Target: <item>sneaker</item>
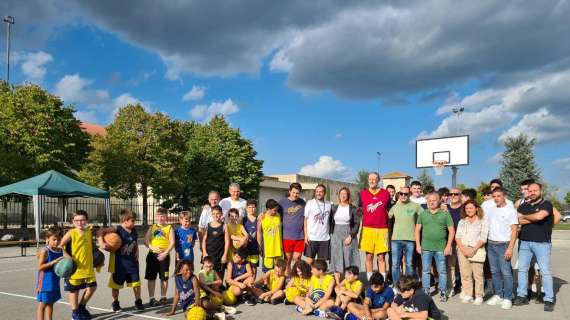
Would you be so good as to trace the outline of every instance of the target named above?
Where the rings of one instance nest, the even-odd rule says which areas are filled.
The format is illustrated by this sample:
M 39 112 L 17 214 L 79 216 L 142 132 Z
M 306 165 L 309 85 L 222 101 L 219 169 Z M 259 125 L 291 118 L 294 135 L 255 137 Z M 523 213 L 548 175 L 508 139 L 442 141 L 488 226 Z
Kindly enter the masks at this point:
M 447 296 L 446 292 L 441 292 L 440 295 L 440 302 L 447 302 L 448 299 Z
M 112 304 L 112 308 L 113 312 L 116 312 L 121 311 L 121 307 L 119 301 L 117 300 L 118 301 L 113 301 Z
M 161 297 L 159 301 L 158 300 L 158 305 L 167 305 L 167 301 L 166 297 Z
M 295 310 L 300 313 L 303 313 L 303 308 L 299 307 L 301 306 L 296 306 Z
M 473 298 L 470 296 L 463 296 L 463 298 L 461 298 L 461 302 L 464 303 L 469 303 L 473 302 Z
M 157 306 L 157 302 L 155 298 L 150 298 L 148 305 L 149 307 L 153 307 Z
M 493 295 L 486 303 L 487 305 L 494 306 L 502 303 L 503 301 L 503 299 L 499 296 L 497 295 Z
M 91 319 L 91 315 L 89 311 L 87 310 L 86 305 L 80 304 L 78 306 L 78 311 L 81 319 Z
M 219 320 L 225 320 L 226 318 L 226 316 L 224 312 L 217 312 L 219 313 L 214 313 L 214 319 Z
M 315 311 L 314 309 L 313 315 L 320 318 L 328 318 L 327 315 L 328 314 L 324 311 L 319 310 L 321 309 L 316 309 Z
M 246 303 L 250 306 L 252 306 L 256 305 L 258 299 L 257 299 L 253 296 L 251 296 L 246 299 Z
M 512 304 L 511 300 L 507 299 L 503 299 L 503 301 L 501 303 L 501 308 L 505 310 L 510 310 L 512 308 Z
M 351 313 L 346 313 L 344 317 L 344 320 L 358 320 L 358 318 L 354 315 Z
M 72 320 L 79 320 L 80 318 L 80 314 L 78 309 L 74 310 L 72 312 Z
M 517 296 L 513 302 L 512 305 L 517 306 L 528 305 L 529 303 L 529 302 L 528 298 L 524 297 Z
M 476 297 L 474 301 L 473 300 L 473 305 L 482 305 L 483 301 L 483 298 L 481 297 Z
M 454 290 L 452 289 L 450 290 L 448 290 L 447 293 L 447 298 L 449 299 L 453 297 L 454 295 Z
M 330 311 L 326 311 L 328 312 L 324 312 L 326 316 L 326 318 L 330 319 L 339 320 L 344 320 L 339 315 L 334 312 Z
M 224 313 L 231 315 L 233 315 L 237 313 L 237 309 L 234 307 L 222 305 L 222 307 L 221 307 Z
M 270 304 L 275 305 L 277 305 L 281 303 L 283 301 L 280 299 L 271 299 L 270 302 Z
M 141 299 L 137 299 L 136 301 L 135 299 L 135 309 L 139 311 L 143 311 L 144 310 L 144 306 Z
M 549 301 L 545 301 L 544 304 L 544 311 L 547 312 L 553 312 L 554 310 L 555 303 L 554 305 L 554 303 Z

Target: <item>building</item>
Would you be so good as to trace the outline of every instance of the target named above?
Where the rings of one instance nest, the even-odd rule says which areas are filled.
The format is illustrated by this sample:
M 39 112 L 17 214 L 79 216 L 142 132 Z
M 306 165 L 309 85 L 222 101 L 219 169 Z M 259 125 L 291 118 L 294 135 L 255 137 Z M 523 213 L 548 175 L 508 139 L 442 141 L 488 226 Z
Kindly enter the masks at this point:
M 383 186 L 385 187 L 389 185 L 393 185 L 394 186 L 396 191 L 399 191 L 400 188 L 405 186 L 409 186 L 412 178 L 413 177 L 403 172 L 398 171 L 394 171 L 386 174 L 382 177 L 383 181 Z

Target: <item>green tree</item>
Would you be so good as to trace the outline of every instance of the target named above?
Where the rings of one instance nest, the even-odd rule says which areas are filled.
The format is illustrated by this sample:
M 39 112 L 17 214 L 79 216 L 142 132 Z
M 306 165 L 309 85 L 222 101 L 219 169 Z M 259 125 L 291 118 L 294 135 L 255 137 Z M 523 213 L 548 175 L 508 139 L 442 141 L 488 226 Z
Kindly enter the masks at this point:
M 434 186 L 434 182 L 432 177 L 431 177 L 426 169 L 422 169 L 419 174 L 417 178 L 417 179 L 422 185 L 422 187 L 430 186 Z
M 239 129 L 231 128 L 223 116 L 216 116 L 204 125 L 195 125 L 192 131 L 194 136 L 188 140 L 184 163 L 185 190 L 192 204 L 203 203 L 207 197 L 208 191 L 216 190 L 226 196 L 229 183 L 240 183 L 243 198 L 252 198 L 256 196 L 259 189 L 259 185 L 263 178 L 262 167 L 263 161 L 255 159 L 257 154 L 250 141 L 242 137 Z
M 484 193 L 485 189 L 489 187 L 489 184 L 485 183 L 486 182 L 481 182 L 477 188 L 477 196 L 476 201 L 480 204 L 482 204 L 484 200 Z
M 27 84 L 10 88 L 3 80 L 0 84 L 0 185 L 12 183 L 41 173 L 52 169 L 74 177 L 76 170 L 80 169 L 89 151 L 89 136 L 81 130 L 80 123 L 73 115 L 74 109 L 69 106 L 64 106 L 61 99 L 49 93 L 37 85 Z
M 368 187 L 368 176 L 369 172 L 363 169 L 362 169 L 358 171 L 358 172 L 355 179 L 355 183 L 357 184 L 358 190 L 360 190 L 364 189 Z
M 570 191 L 566 193 L 564 199 L 564 200 L 566 204 L 566 206 L 570 208 Z
M 500 171 L 500 177 L 507 192 L 510 199 L 516 199 L 520 197 L 520 182 L 526 179 L 534 179 L 537 181 L 541 181 L 540 171 L 535 162 L 534 148 L 535 144 L 535 139 L 528 138 L 526 135 L 522 134 L 516 137 L 509 137 L 504 141 L 505 149 L 502 155 L 502 167 Z

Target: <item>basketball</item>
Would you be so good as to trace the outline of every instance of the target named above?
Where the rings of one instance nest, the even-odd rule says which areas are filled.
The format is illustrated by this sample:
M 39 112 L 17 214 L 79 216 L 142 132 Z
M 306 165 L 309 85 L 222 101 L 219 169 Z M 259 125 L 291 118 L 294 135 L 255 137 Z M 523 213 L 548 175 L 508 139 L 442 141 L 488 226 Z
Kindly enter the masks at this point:
M 100 250 L 96 249 L 94 250 L 93 251 L 93 266 L 96 268 L 102 267 L 104 264 L 105 258 L 104 254 Z
M 203 307 L 196 306 L 192 306 L 187 313 L 186 318 L 188 320 L 205 320 L 207 316 L 205 309 L 201 308 Z
M 54 268 L 54 271 L 56 275 L 62 278 L 68 278 L 75 272 L 76 266 L 74 262 L 71 258 L 65 257 L 57 263 Z
M 234 305 L 237 303 L 237 299 L 235 295 L 232 293 L 230 289 L 227 289 L 223 294 L 223 299 L 224 305 L 230 305 L 228 306 Z
M 103 237 L 104 242 L 108 245 L 108 247 L 107 251 L 112 252 L 116 252 L 121 246 L 122 245 L 122 241 L 120 237 L 117 233 L 113 232 L 106 233 Z

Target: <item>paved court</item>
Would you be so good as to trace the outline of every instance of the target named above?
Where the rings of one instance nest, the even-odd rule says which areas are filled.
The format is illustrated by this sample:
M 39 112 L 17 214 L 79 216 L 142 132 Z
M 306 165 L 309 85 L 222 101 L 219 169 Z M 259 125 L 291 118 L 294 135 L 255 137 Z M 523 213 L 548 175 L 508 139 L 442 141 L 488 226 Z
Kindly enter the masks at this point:
M 555 231 L 553 238 L 553 270 L 555 277 L 555 288 L 557 292 L 557 302 L 555 312 L 549 314 L 542 311 L 544 305 L 532 303 L 523 307 L 514 307 L 509 311 L 502 310 L 498 307 L 465 305 L 460 302 L 457 295 L 445 303 L 436 303 L 448 319 L 539 319 L 543 318 L 554 319 L 570 319 L 570 289 L 568 283 L 570 276 L 570 231 Z M 34 299 L 35 271 L 36 261 L 34 256 L 19 257 L 19 248 L 1 248 L 0 253 L 0 319 L 34 319 L 37 306 Z M 96 319 L 185 319 L 180 312 L 174 316 L 168 318 L 162 314 L 169 308 L 160 307 L 149 309 L 139 313 L 134 311 L 132 305 L 134 300 L 131 289 L 125 289 L 121 291 L 121 304 L 124 311 L 120 313 L 113 313 L 110 309 L 111 300 L 110 291 L 106 286 L 108 275 L 106 269 L 97 275 L 99 289 L 89 304 L 90 310 Z M 252 307 L 244 305 L 238 307 L 239 313 L 233 317 L 237 319 L 270 319 L 274 320 L 289 319 L 307 319 L 295 312 L 293 307 L 283 305 L 273 306 L 265 304 Z M 67 302 L 67 296 L 63 292 L 63 298 L 55 307 L 55 319 L 70 319 L 70 308 Z M 141 270 L 144 270 L 144 258 L 146 254 L 146 248 L 141 245 Z M 147 303 L 148 297 L 146 287 L 143 282 L 143 302 Z M 172 297 L 172 285 L 169 290 L 169 296 Z M 34 252 L 33 248 L 28 253 Z

